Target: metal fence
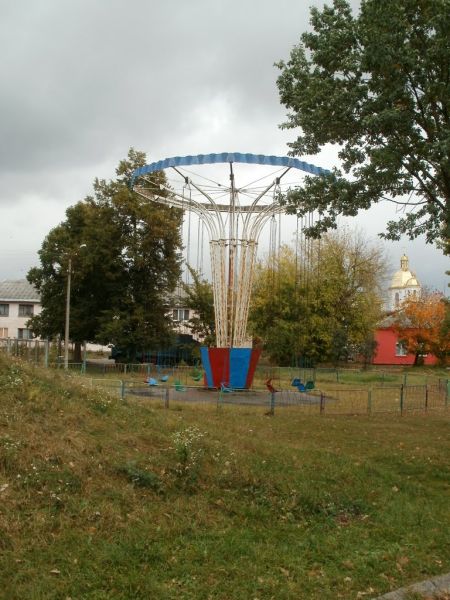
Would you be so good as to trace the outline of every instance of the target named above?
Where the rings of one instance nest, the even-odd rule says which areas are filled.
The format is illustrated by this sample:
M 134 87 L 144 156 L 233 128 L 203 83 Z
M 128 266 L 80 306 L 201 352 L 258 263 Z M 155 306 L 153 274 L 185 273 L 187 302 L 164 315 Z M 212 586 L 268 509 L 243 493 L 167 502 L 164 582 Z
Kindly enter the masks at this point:
M 159 379 L 164 376 L 170 377 L 172 380 L 177 379 L 188 385 L 194 381 L 198 381 L 197 373 L 201 371 L 196 367 L 191 367 L 187 365 L 163 366 L 156 365 L 152 363 L 138 363 L 134 364 L 126 363 L 118 363 L 103 361 L 93 361 L 88 359 L 81 362 L 68 362 L 68 369 L 73 372 L 82 373 L 88 375 L 96 375 L 104 377 L 115 376 L 138 378 L 143 381 L 149 377 L 155 377 Z M 60 360 L 50 361 L 48 367 L 59 369 L 64 369 L 64 362 L 60 356 Z
M 423 371 L 415 372 L 411 371 L 405 371 L 403 367 L 389 366 L 381 367 L 368 365 L 367 369 L 356 366 L 347 368 L 341 367 L 337 368 L 325 367 L 307 368 L 273 367 L 257 366 L 255 378 L 261 380 L 272 378 L 275 383 L 286 383 L 296 378 L 305 381 L 311 380 L 316 384 L 338 384 L 342 385 L 365 384 L 377 386 L 408 385 L 424 385 L 438 382 L 439 377 L 436 373 Z
M 438 383 L 439 377 L 437 373 L 423 371 L 417 372 L 407 371 L 395 366 L 381 368 L 370 366 L 364 369 L 359 366 L 349 367 L 323 367 L 309 368 L 287 367 L 271 367 L 259 365 L 255 371 L 255 386 L 261 385 L 270 377 L 276 386 L 282 388 L 289 387 L 290 381 L 297 378 L 303 381 L 313 381 L 317 387 L 335 385 L 360 385 L 389 387 L 402 385 L 410 387 Z M 192 373 L 196 371 L 196 367 L 184 365 L 158 365 L 151 363 L 128 364 L 115 362 L 107 359 L 100 361 L 84 356 L 81 362 L 69 361 L 69 370 L 95 375 L 108 376 L 120 375 L 125 376 L 158 376 L 162 374 L 182 380 L 186 385 L 193 384 Z M 0 350 L 34 363 L 57 368 L 63 368 L 64 364 L 61 347 L 57 343 L 39 339 L 25 340 L 14 338 L 0 338 Z
M 294 407 L 304 412 L 322 414 L 372 414 L 383 413 L 402 414 L 447 409 L 450 401 L 450 380 L 421 372 L 417 374 L 395 370 L 322 369 L 258 368 L 255 380 L 255 389 L 224 392 L 205 388 L 198 376 L 199 369 L 184 365 L 174 366 L 164 366 L 152 364 L 121 364 L 85 360 L 80 363 L 69 362 L 69 369 L 73 372 L 80 373 L 83 384 L 101 388 L 119 398 L 162 403 L 166 406 L 176 403 L 193 402 L 214 403 L 221 407 L 229 404 L 267 407 L 272 413 L 277 408 Z M 45 340 L 22 340 L 10 338 L 0 338 L 0 350 L 36 364 L 63 369 L 63 357 L 58 357 L 56 347 Z M 290 383 L 294 377 L 314 383 L 314 389 L 301 392 L 292 387 Z M 262 387 L 262 382 L 270 376 L 280 391 L 273 393 Z M 167 382 L 151 387 L 145 381 L 152 376 L 159 382 L 166 377 Z M 365 388 L 358 387 L 358 383 L 367 384 Z M 344 387 L 347 381 L 350 387 Z M 333 387 L 333 382 L 340 386 Z
M 50 346 L 48 340 L 29 339 L 7 338 L 0 338 L 0 352 L 3 352 L 12 356 L 18 357 L 34 364 L 39 364 L 45 366 L 49 366 L 49 360 Z
M 365 389 L 344 388 L 325 391 L 318 389 L 302 392 L 292 389 L 285 389 L 272 393 L 262 389 L 225 391 L 209 389 L 202 386 L 184 385 L 179 379 L 176 384 L 149 385 L 143 382 L 129 381 L 118 379 L 96 378 L 82 378 L 93 387 L 99 387 L 124 400 L 169 407 L 175 404 L 194 403 L 205 403 L 214 404 L 219 407 L 229 405 L 264 407 L 273 414 L 277 409 L 291 407 L 308 414 L 333 415 L 372 415 L 386 413 L 401 415 L 448 409 L 450 401 L 450 380 L 443 380 L 435 384 L 408 386 L 388 386 Z

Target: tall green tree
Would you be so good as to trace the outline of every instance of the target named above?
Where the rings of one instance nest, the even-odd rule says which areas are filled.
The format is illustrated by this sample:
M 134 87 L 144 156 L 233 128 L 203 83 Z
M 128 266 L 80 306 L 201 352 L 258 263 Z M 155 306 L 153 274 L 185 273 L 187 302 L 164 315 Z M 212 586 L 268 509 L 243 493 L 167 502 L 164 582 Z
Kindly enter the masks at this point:
M 381 313 L 382 303 L 382 286 L 384 282 L 384 257 L 379 247 L 367 243 L 361 235 L 343 231 L 338 234 L 328 234 L 319 242 L 314 243 L 307 258 L 290 247 L 284 247 L 275 266 L 261 263 L 257 267 L 250 316 L 250 327 L 254 335 L 262 339 L 266 350 L 275 364 L 292 364 L 301 360 L 311 363 L 346 360 L 352 356 L 367 353 L 373 339 L 373 332 Z
M 121 281 L 122 274 L 120 237 L 120 229 L 115 221 L 112 207 L 107 205 L 99 206 L 90 198 L 69 208 L 66 212 L 66 220 L 51 231 L 45 239 L 39 252 L 41 266 L 32 268 L 27 275 L 28 279 L 41 292 L 42 312 L 31 319 L 31 326 L 37 335 L 51 338 L 64 337 L 65 325 L 66 298 L 68 278 L 69 258 L 71 262 L 70 338 L 75 344 L 76 360 L 80 360 L 80 349 L 83 341 L 95 342 L 99 327 L 101 315 Z
M 215 321 L 213 291 L 212 284 L 204 278 L 194 269 L 188 266 L 192 279 L 192 283 L 188 284 L 183 284 L 183 290 L 185 294 L 184 304 L 193 311 L 193 315 L 188 323 L 192 334 L 199 336 L 204 344 L 208 346 L 214 345 L 216 340 L 215 333 Z
M 282 71 L 277 81 L 281 100 L 288 110 L 288 120 L 281 127 L 301 130 L 296 140 L 289 144 L 291 155 L 315 154 L 327 144 L 338 145 L 342 169 L 335 168 L 328 176 L 317 178 L 306 177 L 304 186 L 288 194 L 286 200 L 288 211 L 305 214 L 314 208 L 323 216 L 309 232 L 315 236 L 330 228 L 335 228 L 338 215 L 356 215 L 359 210 L 386 199 L 404 206 L 406 210 L 398 220 L 388 222 L 384 237 L 396 240 L 404 233 L 412 239 L 424 233 L 428 242 L 439 241 L 447 249 L 450 236 L 450 59 L 449 37 L 450 25 L 450 0 L 362 0 L 359 14 L 354 16 L 347 0 L 334 0 L 332 6 L 311 9 L 312 31 L 301 34 L 301 43 L 292 50 L 289 61 L 277 64 Z
M 39 252 L 41 267 L 29 270 L 28 278 L 41 293 L 43 309 L 41 314 L 32 319 L 32 327 L 40 336 L 64 335 L 65 300 L 68 258 L 72 257 L 73 272 L 72 279 L 70 338 L 76 342 L 87 341 L 113 344 L 121 348 L 129 360 L 135 360 L 138 353 L 166 343 L 171 334 L 171 322 L 167 316 L 167 301 L 179 278 L 181 258 L 180 211 L 143 199 L 129 188 L 132 170 L 145 164 L 145 154 L 131 149 L 126 159 L 121 161 L 116 171 L 117 178 L 111 181 L 99 180 L 94 181 L 94 195 L 68 209 L 65 221 L 49 233 Z M 160 173 L 154 176 L 151 192 L 160 196 L 167 193 L 159 188 L 159 184 L 165 183 L 164 174 Z

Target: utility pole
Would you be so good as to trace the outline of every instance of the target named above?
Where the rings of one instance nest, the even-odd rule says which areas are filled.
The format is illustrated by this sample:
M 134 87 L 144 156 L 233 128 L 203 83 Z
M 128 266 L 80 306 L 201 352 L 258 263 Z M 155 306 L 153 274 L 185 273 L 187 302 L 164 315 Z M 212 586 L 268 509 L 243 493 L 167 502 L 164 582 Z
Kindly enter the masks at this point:
M 67 370 L 68 368 L 69 335 L 70 313 L 70 306 L 71 284 L 72 262 L 72 258 L 70 255 L 68 262 L 67 288 L 66 291 L 66 301 L 65 324 L 65 331 L 64 354 L 64 369 Z
M 85 242 L 79 246 L 77 250 L 69 254 L 68 261 L 67 285 L 66 294 L 65 328 L 64 356 L 64 369 L 67 370 L 69 362 L 68 358 L 69 348 L 69 339 L 70 317 L 71 286 L 72 266 L 72 257 L 77 255 L 79 249 L 87 247 L 86 246 Z

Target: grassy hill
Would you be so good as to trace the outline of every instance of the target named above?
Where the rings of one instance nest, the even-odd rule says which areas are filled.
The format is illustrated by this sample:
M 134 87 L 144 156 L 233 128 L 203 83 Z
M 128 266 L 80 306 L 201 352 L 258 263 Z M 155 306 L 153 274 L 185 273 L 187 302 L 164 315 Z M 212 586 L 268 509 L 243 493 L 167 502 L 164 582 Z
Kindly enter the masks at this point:
M 10 600 L 61 599 L 81 600 L 169 598 L 216 599 L 371 598 L 382 592 L 450 570 L 449 522 L 450 462 L 449 413 L 396 417 L 306 417 L 293 409 L 279 410 L 274 418 L 257 408 L 172 405 L 168 411 L 140 400 L 124 403 L 100 391 L 84 387 L 65 375 L 28 366 L 0 355 L 0 597 Z

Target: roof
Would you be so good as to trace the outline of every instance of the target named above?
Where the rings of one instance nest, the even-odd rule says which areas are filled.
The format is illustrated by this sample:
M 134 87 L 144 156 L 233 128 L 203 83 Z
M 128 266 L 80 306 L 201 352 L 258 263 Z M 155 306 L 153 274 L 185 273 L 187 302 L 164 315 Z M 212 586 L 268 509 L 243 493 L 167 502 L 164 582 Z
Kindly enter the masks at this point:
M 149 173 L 166 169 L 170 167 L 176 167 L 220 163 L 239 163 L 258 164 L 282 167 L 294 168 L 317 175 L 326 175 L 331 173 L 328 170 L 300 160 L 292 157 L 284 157 L 250 154 L 252 153 L 225 152 L 221 153 L 201 154 L 200 155 L 179 157 L 172 157 L 139 167 L 132 174 L 132 184 L 133 186 L 136 178 Z
M 380 329 L 388 329 L 392 327 L 397 323 L 403 327 L 410 327 L 411 323 L 409 319 L 400 311 L 400 312 L 391 313 L 386 316 L 378 323 L 377 328 Z
M 398 270 L 394 275 L 391 282 L 390 288 L 421 287 L 415 276 L 411 271 Z
M 415 287 L 420 288 L 420 285 L 417 279 L 415 274 L 409 270 L 409 260 L 407 256 L 403 255 L 400 260 L 401 268 L 394 274 L 391 282 L 390 289 L 397 288 L 406 288 Z
M 0 282 L 0 301 L 17 301 L 40 302 L 40 297 L 38 292 L 34 286 L 24 279 L 19 280 L 5 280 Z

